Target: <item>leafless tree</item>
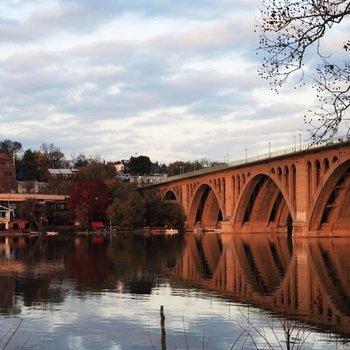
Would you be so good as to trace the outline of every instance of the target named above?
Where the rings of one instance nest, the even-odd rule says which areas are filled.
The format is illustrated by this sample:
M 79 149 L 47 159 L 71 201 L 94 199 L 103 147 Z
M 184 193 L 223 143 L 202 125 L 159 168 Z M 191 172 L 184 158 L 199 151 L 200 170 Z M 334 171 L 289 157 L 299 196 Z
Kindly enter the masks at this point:
M 264 78 L 270 81 L 271 88 L 277 90 L 283 86 L 288 79 L 297 79 L 300 85 L 304 85 L 306 79 L 311 78 L 314 82 L 313 86 L 316 91 L 319 104 L 306 112 L 304 119 L 310 126 L 311 135 L 313 142 L 318 143 L 332 137 L 337 133 L 340 126 L 346 119 L 346 112 L 350 104 L 350 64 L 347 57 L 350 46 L 350 40 L 346 40 L 339 49 L 340 56 L 334 57 L 329 53 L 323 53 L 321 49 L 321 43 L 328 38 L 324 36 L 336 25 L 350 17 L 350 0 L 262 0 L 261 19 L 257 26 L 261 29 L 259 51 L 263 52 L 263 60 L 259 74 Z M 320 59 L 312 74 L 306 72 L 306 60 L 315 56 Z
M 64 157 L 64 153 L 62 153 L 60 147 L 55 146 L 53 143 L 48 144 L 46 143 L 42 143 L 42 144 L 40 147 L 40 148 L 42 152 L 49 161 L 51 163 L 50 165 L 54 167 L 58 167 L 58 164 L 60 160 Z
M 19 143 L 19 142 L 6 139 L 7 140 L 0 141 L 0 150 L 8 153 L 11 157 L 14 156 L 17 152 L 21 151 L 22 147 L 21 143 Z

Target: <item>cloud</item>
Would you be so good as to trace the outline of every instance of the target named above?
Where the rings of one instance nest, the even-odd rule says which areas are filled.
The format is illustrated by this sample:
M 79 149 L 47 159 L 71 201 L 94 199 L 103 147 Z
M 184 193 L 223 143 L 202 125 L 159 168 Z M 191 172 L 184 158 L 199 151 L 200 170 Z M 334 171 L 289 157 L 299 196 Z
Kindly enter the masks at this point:
M 100 154 L 107 159 L 127 158 L 136 153 L 150 156 L 152 160 L 164 162 L 180 159 L 184 160 L 205 157 L 221 159 L 227 152 L 234 154 L 245 148 L 248 140 L 250 148 L 258 147 L 263 140 L 276 138 L 281 145 L 288 142 L 287 134 L 293 135 L 308 93 L 302 97 L 298 91 L 277 96 L 269 92 L 268 84 L 257 76 L 258 59 L 255 54 L 258 35 L 254 32 L 256 1 L 217 0 L 170 1 L 142 0 L 131 1 L 113 0 L 97 1 L 89 0 L 29 1 L 6 1 L 1 4 L 0 34 L 3 39 L 0 45 L 0 122 L 5 125 L 0 131 L 0 138 L 12 138 L 22 143 L 24 147 L 35 149 L 43 142 L 54 142 L 68 155 L 74 153 Z
M 38 40 L 51 36 L 58 32 L 91 33 L 102 25 L 128 14 L 132 13 L 138 16 L 147 18 L 162 17 L 166 16 L 174 19 L 209 20 L 225 16 L 229 13 L 242 11 L 250 2 L 217 0 L 214 5 L 212 0 L 192 1 L 149 1 L 141 0 L 137 1 L 107 0 L 101 2 L 93 1 L 63 0 L 53 2 L 46 0 L 38 3 L 33 1 L 24 2 L 20 1 L 14 4 L 6 0 L 2 5 L 4 13 L 9 11 L 11 18 L 0 18 L 0 32 L 3 42 Z M 14 10 L 20 13 L 19 17 Z

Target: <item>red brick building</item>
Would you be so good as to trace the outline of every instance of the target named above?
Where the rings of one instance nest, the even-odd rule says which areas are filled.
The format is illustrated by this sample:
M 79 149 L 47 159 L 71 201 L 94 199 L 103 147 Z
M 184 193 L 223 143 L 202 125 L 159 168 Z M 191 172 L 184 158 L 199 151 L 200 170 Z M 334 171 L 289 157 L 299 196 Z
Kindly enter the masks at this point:
M 8 154 L 4 152 L 0 152 L 0 192 L 11 192 L 17 190 L 16 172 L 16 168 L 12 159 Z

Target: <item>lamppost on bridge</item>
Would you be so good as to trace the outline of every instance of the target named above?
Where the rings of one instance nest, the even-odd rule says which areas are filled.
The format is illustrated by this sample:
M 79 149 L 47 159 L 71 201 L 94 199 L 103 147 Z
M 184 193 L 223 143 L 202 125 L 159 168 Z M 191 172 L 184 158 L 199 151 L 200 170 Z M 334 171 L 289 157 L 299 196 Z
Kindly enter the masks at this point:
M 224 163 L 228 164 L 229 162 L 229 155 L 227 152 L 226 155 L 224 157 Z

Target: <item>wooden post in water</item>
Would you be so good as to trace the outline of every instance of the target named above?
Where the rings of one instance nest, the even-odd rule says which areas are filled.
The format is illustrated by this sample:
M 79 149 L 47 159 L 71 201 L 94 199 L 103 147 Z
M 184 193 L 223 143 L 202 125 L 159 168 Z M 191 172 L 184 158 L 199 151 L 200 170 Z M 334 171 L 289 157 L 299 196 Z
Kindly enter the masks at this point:
M 161 330 L 161 348 L 162 350 L 166 350 L 166 335 L 165 326 L 165 322 L 164 309 L 162 304 L 160 307 L 160 314 L 161 322 L 160 320 Z

